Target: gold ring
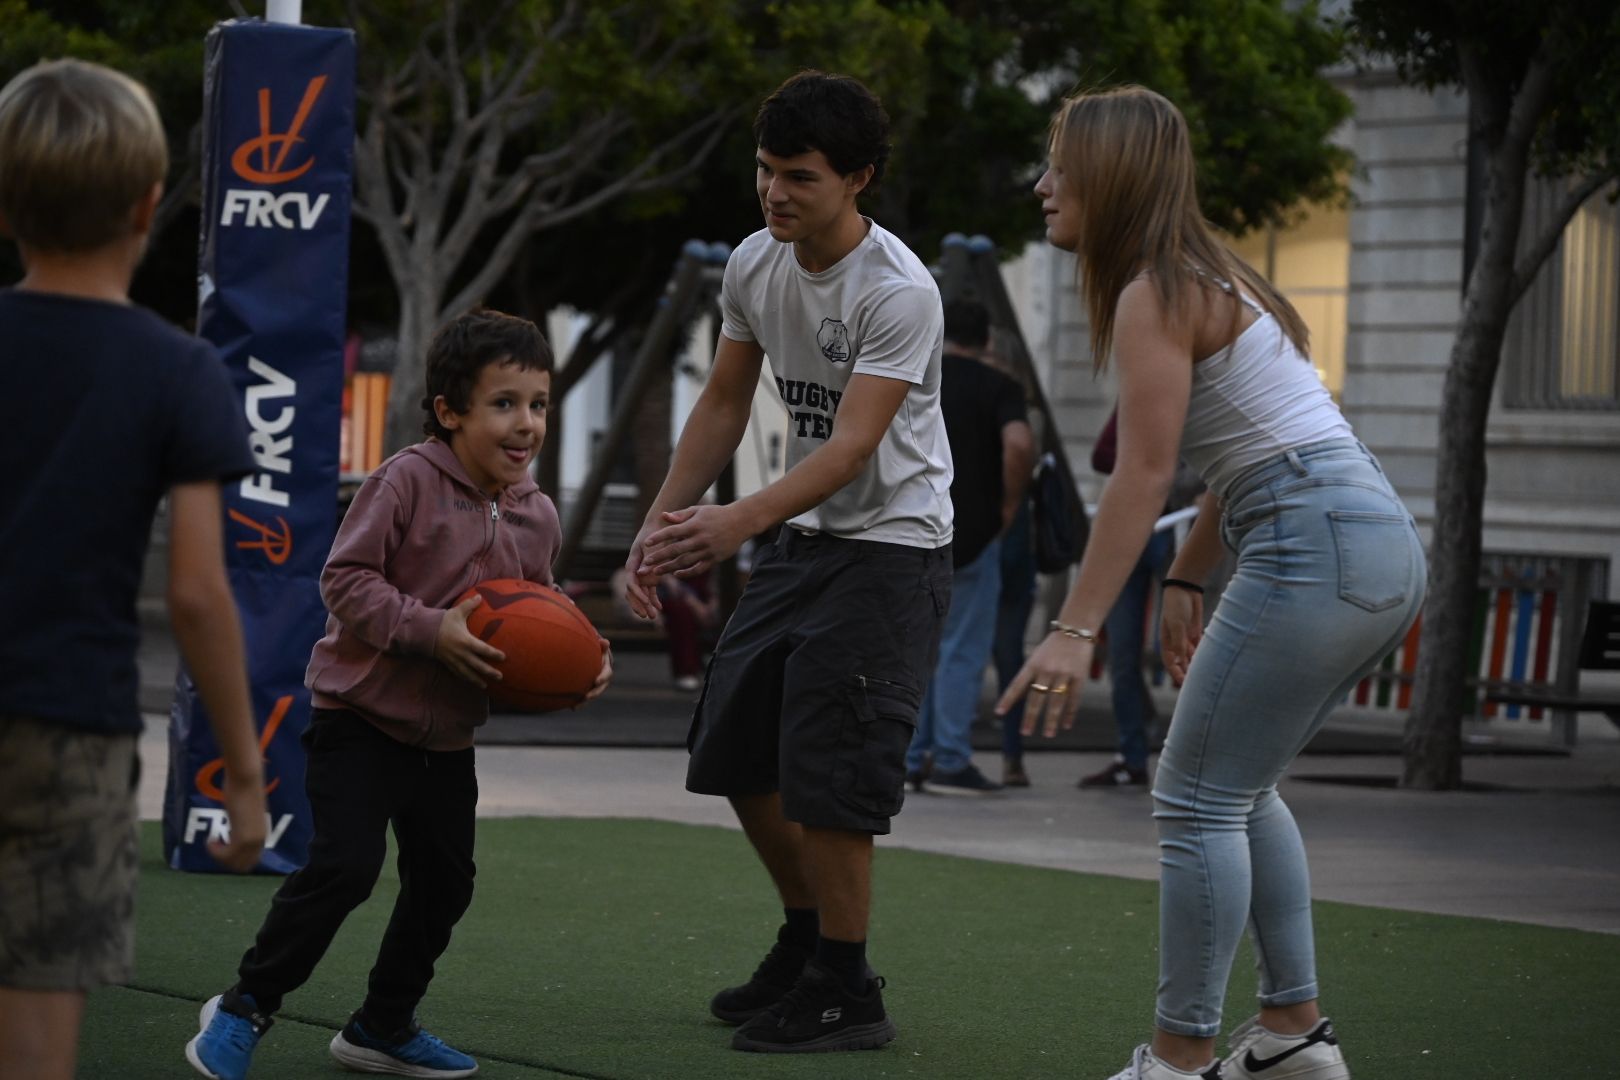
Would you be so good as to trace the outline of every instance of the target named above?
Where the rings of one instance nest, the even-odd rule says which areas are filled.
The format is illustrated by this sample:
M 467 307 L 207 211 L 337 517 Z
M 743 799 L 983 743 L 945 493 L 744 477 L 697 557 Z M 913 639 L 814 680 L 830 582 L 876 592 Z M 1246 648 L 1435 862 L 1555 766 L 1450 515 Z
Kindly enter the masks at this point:
M 1050 692 L 1054 694 L 1065 694 L 1068 689 L 1067 685 L 1061 685 L 1059 686 L 1051 687 Z
M 1031 690 L 1044 693 L 1048 692 L 1052 689 L 1048 685 L 1036 683 L 1033 683 L 1029 686 Z

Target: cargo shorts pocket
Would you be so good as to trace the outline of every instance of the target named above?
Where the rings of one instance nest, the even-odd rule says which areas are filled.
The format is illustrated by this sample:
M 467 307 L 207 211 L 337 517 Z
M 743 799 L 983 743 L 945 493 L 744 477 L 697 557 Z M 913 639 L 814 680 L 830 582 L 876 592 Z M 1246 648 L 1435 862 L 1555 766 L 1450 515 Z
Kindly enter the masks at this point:
M 1369 612 L 1381 612 L 1405 603 L 1411 595 L 1416 577 L 1410 523 L 1406 515 L 1361 511 L 1329 511 L 1328 516 L 1336 548 L 1338 564 L 1338 595 L 1342 599 Z
M 901 684 L 857 674 L 848 685 L 844 727 L 840 734 L 832 780 L 835 795 L 845 803 L 871 816 L 890 817 L 898 813 L 904 798 L 905 754 L 915 730 L 920 694 Z

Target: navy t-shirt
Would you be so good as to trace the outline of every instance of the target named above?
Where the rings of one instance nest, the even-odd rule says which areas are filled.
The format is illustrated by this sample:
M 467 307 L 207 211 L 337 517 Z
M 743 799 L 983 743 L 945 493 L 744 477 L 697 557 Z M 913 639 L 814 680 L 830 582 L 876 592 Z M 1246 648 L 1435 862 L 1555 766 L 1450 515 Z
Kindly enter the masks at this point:
M 0 714 L 17 714 L 107 733 L 139 731 L 136 599 L 155 506 L 170 487 L 180 483 L 233 478 L 254 470 L 240 400 L 211 344 L 184 334 L 144 308 L 60 295 L 0 288 L 0 369 L 6 373 L 13 404 L 0 432 Z

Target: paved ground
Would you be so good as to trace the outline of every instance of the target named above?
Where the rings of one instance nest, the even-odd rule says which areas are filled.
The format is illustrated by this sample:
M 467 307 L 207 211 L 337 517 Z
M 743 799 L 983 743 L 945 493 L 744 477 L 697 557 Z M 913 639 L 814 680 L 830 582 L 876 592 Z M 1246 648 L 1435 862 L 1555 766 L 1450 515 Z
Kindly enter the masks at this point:
M 1400 758 L 1386 752 L 1399 742 L 1387 721 L 1346 716 L 1296 762 L 1282 788 L 1310 847 L 1314 890 L 1320 898 L 1421 911 L 1473 915 L 1620 934 L 1620 737 L 1602 721 L 1583 725 L 1580 744 L 1572 755 L 1471 752 L 1463 772 L 1473 791 L 1428 793 L 1395 790 Z M 575 715 L 494 718 L 479 763 L 482 814 L 646 818 L 736 827 L 724 801 L 684 792 L 685 753 L 676 747 L 685 733 L 691 698 L 668 688 L 661 655 L 622 656 L 623 677 L 610 695 Z M 984 799 L 912 795 L 886 844 L 950 854 L 1138 878 L 1156 877 L 1156 840 L 1146 793 L 1077 791 L 1073 780 L 1107 761 L 1109 717 L 1095 704 L 1062 749 L 1029 754 L 1033 788 Z M 141 801 L 143 817 L 159 817 L 167 756 L 166 708 L 175 655 L 161 634 L 149 632 L 143 650 L 143 707 L 149 711 Z M 996 747 L 996 733 L 987 726 L 975 740 L 984 749 Z M 994 775 L 994 750 L 979 760 Z

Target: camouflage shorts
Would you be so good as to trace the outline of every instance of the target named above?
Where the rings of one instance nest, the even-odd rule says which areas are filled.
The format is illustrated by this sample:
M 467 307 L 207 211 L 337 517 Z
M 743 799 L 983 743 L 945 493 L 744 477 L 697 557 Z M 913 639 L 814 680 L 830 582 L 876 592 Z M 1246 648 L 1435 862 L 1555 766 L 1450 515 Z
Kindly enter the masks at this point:
M 140 770 L 134 734 L 97 734 L 23 717 L 0 715 L 0 986 L 36 990 L 87 990 L 105 984 L 127 982 L 134 973 L 133 910 L 138 863 L 134 793 Z

